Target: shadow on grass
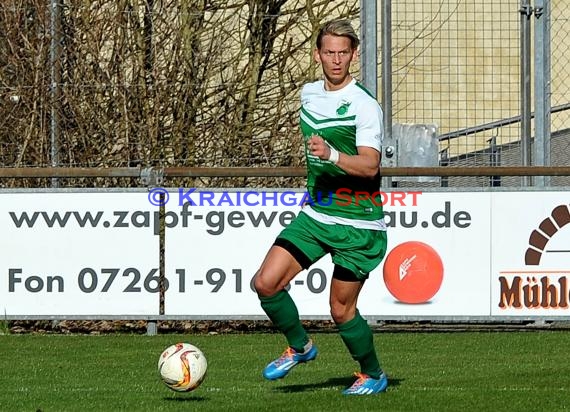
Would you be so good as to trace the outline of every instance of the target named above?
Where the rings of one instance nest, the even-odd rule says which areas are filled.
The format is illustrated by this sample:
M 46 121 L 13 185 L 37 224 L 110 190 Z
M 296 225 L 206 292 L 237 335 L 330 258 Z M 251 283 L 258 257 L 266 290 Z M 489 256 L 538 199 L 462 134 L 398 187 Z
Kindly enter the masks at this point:
M 207 398 L 199 396 L 189 396 L 185 397 L 183 396 L 171 397 L 166 397 L 162 398 L 166 401 L 173 402 L 202 402 L 207 400 Z
M 285 385 L 280 387 L 274 388 L 274 390 L 286 393 L 301 392 L 330 388 L 336 388 L 341 390 L 349 386 L 354 382 L 355 378 L 353 377 L 343 377 L 341 378 L 331 378 L 323 382 L 320 382 L 307 384 Z M 399 386 L 402 380 L 393 377 L 389 377 L 389 382 L 388 387 L 391 388 Z

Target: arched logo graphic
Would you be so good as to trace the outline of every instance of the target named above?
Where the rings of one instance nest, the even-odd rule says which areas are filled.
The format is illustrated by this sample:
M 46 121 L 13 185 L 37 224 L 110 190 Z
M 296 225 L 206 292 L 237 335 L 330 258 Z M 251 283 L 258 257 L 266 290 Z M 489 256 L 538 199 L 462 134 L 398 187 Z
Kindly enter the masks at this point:
M 550 239 L 563 227 L 570 222 L 570 212 L 567 205 L 559 205 L 552 210 L 551 215 L 543 220 L 538 227 L 538 229 L 533 230 L 529 238 L 529 246 L 525 254 L 525 264 L 528 266 L 539 265 L 542 256 Z
M 425 243 L 418 241 L 408 241 L 398 245 L 388 253 L 383 266 L 383 277 L 387 288 L 394 298 L 403 303 L 416 304 L 428 302 L 439 290 L 443 281 L 444 268 L 441 258 L 435 249 Z
M 498 299 L 497 306 L 499 310 L 520 311 L 532 311 L 528 314 L 540 314 L 536 311 L 560 311 L 567 312 L 570 306 L 570 273 L 568 269 L 557 269 L 558 264 L 567 265 L 569 260 L 565 257 L 570 255 L 570 247 L 568 247 L 568 232 L 560 234 L 563 228 L 570 223 L 570 210 L 568 204 L 562 204 L 553 208 L 550 214 L 539 223 L 537 228 L 530 233 L 528 244 L 524 257 L 526 268 L 500 271 L 497 279 L 498 283 Z

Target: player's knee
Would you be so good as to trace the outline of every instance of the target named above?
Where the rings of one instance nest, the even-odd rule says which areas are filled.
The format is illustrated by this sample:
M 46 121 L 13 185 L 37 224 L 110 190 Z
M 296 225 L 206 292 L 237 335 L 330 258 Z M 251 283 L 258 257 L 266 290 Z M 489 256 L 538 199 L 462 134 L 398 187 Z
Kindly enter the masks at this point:
M 267 282 L 266 278 L 260 270 L 255 275 L 253 285 L 256 292 L 259 296 L 267 297 L 272 296 L 276 293 L 275 286 Z
M 345 323 L 353 319 L 355 315 L 355 308 L 345 305 L 339 302 L 332 302 L 330 308 L 330 312 L 332 318 L 336 325 Z
M 263 296 L 264 296 L 264 293 L 263 293 L 265 289 L 263 280 L 260 277 L 260 272 L 258 272 L 254 275 L 253 284 L 254 289 L 258 295 Z

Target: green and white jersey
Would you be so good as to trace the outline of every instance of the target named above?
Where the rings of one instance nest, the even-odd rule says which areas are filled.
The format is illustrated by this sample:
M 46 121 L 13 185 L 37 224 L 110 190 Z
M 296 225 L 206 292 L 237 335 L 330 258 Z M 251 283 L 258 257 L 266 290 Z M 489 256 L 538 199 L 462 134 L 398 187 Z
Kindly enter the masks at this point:
M 380 152 L 383 138 L 383 117 L 381 107 L 373 96 L 359 83 L 353 79 L 350 84 L 339 90 L 333 91 L 325 90 L 323 80 L 307 84 L 302 89 L 301 96 L 300 127 L 304 138 L 307 167 L 307 188 L 311 201 L 310 205 L 303 208 L 303 212 L 323 223 L 348 225 L 359 228 L 378 230 L 386 230 L 380 192 L 380 173 L 374 179 L 352 176 L 328 160 L 323 160 L 308 153 L 306 141 L 313 135 L 319 135 L 332 147 L 348 155 L 356 155 L 358 146 L 372 147 Z

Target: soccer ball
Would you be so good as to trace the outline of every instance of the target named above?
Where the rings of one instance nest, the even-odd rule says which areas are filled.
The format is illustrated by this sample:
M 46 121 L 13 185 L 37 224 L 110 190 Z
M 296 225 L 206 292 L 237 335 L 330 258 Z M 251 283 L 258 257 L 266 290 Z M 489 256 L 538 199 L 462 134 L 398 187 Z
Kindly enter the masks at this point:
M 158 369 L 161 379 L 168 388 L 178 392 L 188 392 L 194 390 L 202 383 L 205 378 L 207 369 L 207 361 L 202 351 L 195 346 L 188 343 L 177 343 L 166 348 L 160 356 L 158 363 Z

